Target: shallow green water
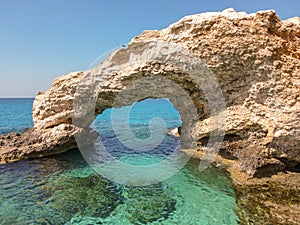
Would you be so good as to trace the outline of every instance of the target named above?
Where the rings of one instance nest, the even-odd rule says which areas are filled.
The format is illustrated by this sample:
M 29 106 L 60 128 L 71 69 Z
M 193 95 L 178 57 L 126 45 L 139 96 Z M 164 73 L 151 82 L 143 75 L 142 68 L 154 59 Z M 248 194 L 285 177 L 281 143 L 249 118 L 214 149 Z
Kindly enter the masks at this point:
M 230 225 L 237 224 L 238 219 L 234 212 L 236 206 L 231 182 L 224 172 L 216 168 L 210 168 L 202 173 L 197 170 L 198 161 L 194 160 L 190 162 L 174 176 L 167 180 L 157 184 L 143 187 L 132 187 L 113 183 L 95 174 L 91 168 L 84 161 L 79 153 L 75 151 L 59 156 L 36 160 L 26 161 L 0 166 L 0 224 L 123 224 L 226 224 Z
M 11 164 L 0 165 L 0 225 L 51 224 L 55 225 L 66 224 L 102 224 L 117 225 L 140 224 L 221 225 L 237 225 L 238 218 L 234 212 L 236 205 L 233 191 L 230 180 L 223 171 L 212 167 L 202 172 L 197 171 L 199 161 L 193 160 L 172 177 L 159 183 L 147 186 L 137 187 L 117 184 L 98 175 L 90 168 L 82 157 L 79 151 L 74 151 L 61 155 L 35 160 L 23 161 Z M 112 125 L 111 110 L 106 110 L 98 117 L 93 125 L 99 134 L 99 139 L 109 152 L 112 155 L 124 163 L 140 167 L 157 163 L 180 148 L 180 140 L 161 133 L 162 140 L 159 145 L 146 152 L 141 152 L 124 145 L 123 141 L 131 143 L 131 138 L 119 139 Z M 145 139 L 151 135 L 149 128 L 150 121 L 156 117 L 162 118 L 168 128 L 181 126 L 180 116 L 171 103 L 165 99 L 149 99 L 135 104 L 131 110 L 129 121 L 131 131 L 140 139 Z M 123 116 L 128 107 L 117 109 L 117 119 L 119 123 L 125 122 Z M 117 168 L 113 168 L 117 176 L 129 176 L 129 174 Z M 156 177 L 160 175 L 154 169 L 145 173 Z M 16 132 L 18 129 L 9 123 Z M 110 164 L 109 160 L 105 161 L 104 164 Z

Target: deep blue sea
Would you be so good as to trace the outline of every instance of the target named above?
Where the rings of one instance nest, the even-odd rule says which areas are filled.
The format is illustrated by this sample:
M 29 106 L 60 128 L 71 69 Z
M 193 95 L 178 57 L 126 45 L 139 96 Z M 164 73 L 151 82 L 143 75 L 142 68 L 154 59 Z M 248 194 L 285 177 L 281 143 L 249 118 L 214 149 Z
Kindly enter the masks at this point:
M 97 174 L 88 164 L 77 149 L 60 155 L 38 159 L 22 161 L 10 164 L 0 164 L 0 225 L 25 224 L 38 224 L 42 225 L 51 224 L 105 224 L 118 225 L 141 224 L 216 225 L 233 225 L 238 224 L 238 218 L 235 213 L 236 203 L 231 181 L 226 172 L 219 168 L 211 167 L 202 172 L 198 171 L 199 160 L 191 160 L 172 177 L 157 183 L 146 186 L 135 186 L 120 184 Z M 112 110 L 108 109 L 98 116 L 91 126 L 98 131 L 100 140 L 114 157 L 133 165 L 148 164 L 167 156 L 175 149 L 181 148 L 179 138 L 169 136 L 162 132 L 155 138 L 161 138 L 162 142 L 149 152 L 141 151 L 134 152 L 130 147 L 131 139 L 126 135 L 120 139 L 118 134 L 114 131 L 114 126 L 122 124 L 129 107 L 115 109 L 115 117 L 111 117 Z M 137 138 L 145 141 L 151 134 L 149 124 L 156 117 L 160 117 L 167 128 L 177 127 L 181 125 L 180 115 L 170 102 L 165 99 L 147 99 L 133 105 L 128 118 L 130 129 Z M 0 99 L 0 133 L 21 132 L 32 126 L 31 110 L 33 99 Z M 119 126 L 123 128 L 119 132 L 127 132 L 126 127 Z
M 30 98 L 0 98 L 0 134 L 4 134 L 12 132 L 23 132 L 27 129 L 33 126 L 32 116 L 31 115 L 31 111 L 34 99 Z

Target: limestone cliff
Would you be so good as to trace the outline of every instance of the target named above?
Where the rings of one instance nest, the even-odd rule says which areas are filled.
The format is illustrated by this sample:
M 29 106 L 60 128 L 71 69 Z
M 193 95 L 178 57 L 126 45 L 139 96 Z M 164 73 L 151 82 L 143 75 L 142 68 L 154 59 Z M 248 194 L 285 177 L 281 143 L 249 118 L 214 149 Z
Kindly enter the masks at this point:
M 215 75 L 225 98 L 226 110 L 225 140 L 221 149 L 220 154 L 225 157 L 239 160 L 244 171 L 251 175 L 261 177 L 285 170 L 299 171 L 300 159 L 300 74 L 300 19 L 296 17 L 282 22 L 274 11 L 264 11 L 253 14 L 238 13 L 231 9 L 217 13 L 209 13 L 187 16 L 163 30 L 145 31 L 139 36 L 133 38 L 127 48 L 123 48 L 117 51 L 105 61 L 106 65 L 103 75 L 99 78 L 95 73 L 96 80 L 90 83 L 91 86 L 96 83 L 100 90 L 96 106 L 96 114 L 112 106 L 117 94 L 132 81 L 140 77 L 158 74 L 166 77 L 175 82 L 187 91 L 196 107 L 198 122 L 192 133 L 200 149 L 204 146 L 208 136 L 215 128 L 210 125 L 213 118 L 210 113 L 205 97 L 199 88 L 181 71 L 171 65 L 152 62 L 125 68 L 121 66 L 131 53 L 138 55 L 147 47 L 147 43 L 161 41 L 169 43 L 176 43 L 185 47 L 200 58 Z M 84 71 L 67 74 L 56 79 L 49 90 L 36 96 L 33 108 L 34 128 L 21 135 L 1 135 L 0 140 L 0 161 L 9 161 L 50 155 L 70 150 L 75 147 L 74 134 L 82 132 L 89 124 L 79 127 L 72 124 L 73 106 L 74 95 L 77 87 L 81 80 L 88 77 L 93 71 Z M 152 97 L 164 97 L 162 96 L 148 96 Z

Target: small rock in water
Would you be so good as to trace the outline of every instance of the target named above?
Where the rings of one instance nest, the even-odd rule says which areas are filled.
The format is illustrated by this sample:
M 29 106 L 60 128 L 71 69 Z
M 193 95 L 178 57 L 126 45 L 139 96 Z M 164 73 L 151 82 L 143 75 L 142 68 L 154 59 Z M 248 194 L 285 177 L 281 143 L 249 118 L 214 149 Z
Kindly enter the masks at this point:
M 166 132 L 166 134 L 167 134 L 174 137 L 178 137 L 179 139 L 180 135 L 179 130 L 178 128 L 170 128 L 172 129 L 168 129 Z

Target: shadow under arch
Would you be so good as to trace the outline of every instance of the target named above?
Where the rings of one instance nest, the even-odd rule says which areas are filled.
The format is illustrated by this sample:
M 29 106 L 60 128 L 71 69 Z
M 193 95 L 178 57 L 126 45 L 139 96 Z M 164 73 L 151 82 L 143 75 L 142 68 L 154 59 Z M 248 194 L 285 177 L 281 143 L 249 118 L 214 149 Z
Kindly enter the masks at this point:
M 95 118 L 99 114 L 107 108 L 127 106 L 133 103 L 149 97 L 160 98 L 169 98 L 182 117 L 181 139 L 183 148 L 195 148 L 197 143 L 192 137 L 191 133 L 200 117 L 199 110 L 206 114 L 208 110 L 211 116 L 215 116 L 216 120 L 212 125 L 215 129 L 215 133 L 211 134 L 212 142 L 208 141 L 208 147 L 215 146 L 216 141 L 221 143 L 224 135 L 223 128 L 225 120 L 223 113 L 225 109 L 224 98 L 214 75 L 202 62 L 198 56 L 194 55 L 182 45 L 163 42 L 149 42 L 147 43 L 132 43 L 127 48 L 123 48 L 115 52 L 106 60 L 87 74 L 77 88 L 74 98 L 73 110 L 74 112 L 72 120 L 73 124 L 78 127 L 87 128 Z M 75 136 L 77 144 L 83 155 L 86 160 L 90 160 L 92 155 L 84 156 L 88 151 L 85 147 L 89 132 L 83 132 Z M 187 82 L 193 85 L 188 89 Z M 181 161 L 176 167 L 183 166 Z
M 190 98 L 189 93 L 173 81 L 166 76 L 159 75 L 151 76 L 135 79 L 121 91 L 116 97 L 114 101 L 113 107 L 118 108 L 127 105 L 149 98 L 168 98 L 173 105 L 179 113 L 181 117 L 182 122 L 181 131 L 181 147 L 183 148 L 192 149 L 196 148 L 197 143 L 192 137 L 191 132 L 195 125 L 198 119 L 197 111 L 192 99 Z M 130 115 L 124 115 L 124 117 L 128 117 Z M 126 132 L 130 132 L 129 128 Z

